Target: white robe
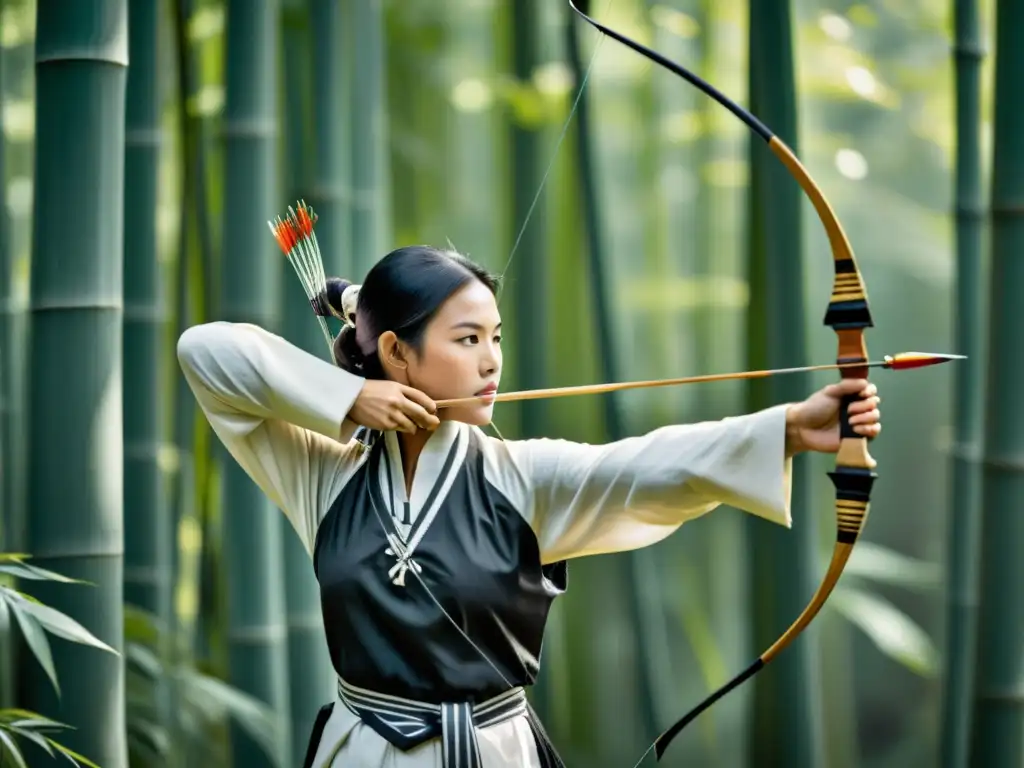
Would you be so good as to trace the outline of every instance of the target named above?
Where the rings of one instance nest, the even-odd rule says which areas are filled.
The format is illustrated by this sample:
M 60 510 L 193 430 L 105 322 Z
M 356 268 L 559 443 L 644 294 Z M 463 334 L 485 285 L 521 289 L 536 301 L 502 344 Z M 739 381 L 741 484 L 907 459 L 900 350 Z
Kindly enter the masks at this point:
M 543 562 L 642 548 L 662 540 L 687 522 L 724 503 L 789 528 L 791 462 L 785 455 L 785 404 L 749 415 L 696 424 L 669 426 L 602 446 L 547 439 L 503 441 L 488 437 L 488 473 L 536 533 Z M 331 504 L 367 456 L 363 446 L 352 438 L 357 427 L 347 416 L 365 381 L 307 353 L 255 325 L 215 322 L 187 329 L 178 342 L 178 357 L 185 376 L 214 431 L 238 463 L 288 519 L 311 556 L 318 527 Z M 319 745 L 313 768 L 441 768 L 440 740 L 429 741 L 406 753 L 395 748 L 340 704 L 335 707 Z M 483 768 L 536 768 L 538 762 L 532 734 L 524 716 L 477 731 Z M 455 430 L 477 428 L 445 423 L 431 437 L 419 462 L 409 500 L 415 518 L 425 490 L 434 484 L 443 454 Z M 398 448 L 393 435 L 388 436 L 389 452 Z

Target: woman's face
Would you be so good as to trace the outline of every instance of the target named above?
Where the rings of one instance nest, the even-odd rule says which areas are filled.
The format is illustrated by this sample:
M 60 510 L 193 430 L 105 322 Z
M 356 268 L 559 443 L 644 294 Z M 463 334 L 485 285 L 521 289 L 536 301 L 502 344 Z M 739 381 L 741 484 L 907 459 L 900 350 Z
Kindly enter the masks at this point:
M 419 389 L 435 400 L 465 398 L 480 394 L 497 392 L 502 367 L 501 320 L 494 294 L 479 280 L 474 279 L 453 294 L 441 307 L 426 328 L 418 354 L 413 352 L 407 356 L 408 385 Z M 441 409 L 438 413 L 440 419 L 457 421 L 480 426 L 491 422 L 494 405 L 493 398 L 485 398 L 472 404 Z

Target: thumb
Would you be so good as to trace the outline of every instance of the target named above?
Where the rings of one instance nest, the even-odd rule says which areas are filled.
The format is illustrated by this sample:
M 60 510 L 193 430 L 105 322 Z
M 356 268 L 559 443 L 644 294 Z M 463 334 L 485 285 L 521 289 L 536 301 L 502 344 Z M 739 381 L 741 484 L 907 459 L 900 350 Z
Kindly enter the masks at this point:
M 856 378 L 851 378 L 847 379 L 843 379 L 839 382 L 829 385 L 825 389 L 825 393 L 831 397 L 840 398 L 846 396 L 858 394 L 864 390 L 869 384 L 868 379 Z

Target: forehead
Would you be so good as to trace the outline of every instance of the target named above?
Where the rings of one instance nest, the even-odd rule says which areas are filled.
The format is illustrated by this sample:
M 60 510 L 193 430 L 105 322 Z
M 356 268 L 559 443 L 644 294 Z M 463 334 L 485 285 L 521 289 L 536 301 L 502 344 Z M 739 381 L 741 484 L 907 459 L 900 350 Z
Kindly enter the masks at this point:
M 488 287 L 479 281 L 474 279 L 455 292 L 444 304 L 438 313 L 438 318 L 446 322 L 455 323 L 466 320 L 471 320 L 483 324 L 495 325 L 501 322 L 500 315 L 495 297 Z

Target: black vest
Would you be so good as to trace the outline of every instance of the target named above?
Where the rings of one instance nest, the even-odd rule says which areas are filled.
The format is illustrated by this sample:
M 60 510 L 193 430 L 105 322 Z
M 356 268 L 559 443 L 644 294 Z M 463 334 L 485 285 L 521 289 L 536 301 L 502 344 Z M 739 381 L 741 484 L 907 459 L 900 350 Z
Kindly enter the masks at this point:
M 319 527 L 314 547 L 314 568 L 319 584 L 327 642 L 335 671 L 346 681 L 369 690 L 432 703 L 484 701 L 508 689 L 508 683 L 525 687 L 536 680 L 545 625 L 552 601 L 566 590 L 567 566 L 564 561 L 542 566 L 535 533 L 508 499 L 484 476 L 484 434 L 462 425 L 434 489 L 435 494 L 449 473 L 456 473 L 446 496 L 411 556 L 420 573 L 406 573 L 404 586 L 396 585 L 388 575 L 399 560 L 386 534 L 395 535 L 389 491 L 382 492 L 378 478 L 378 463 L 387 460 L 384 437 L 374 440 L 366 460 L 335 499 Z M 452 463 L 458 441 L 469 441 L 463 463 L 457 467 Z M 421 512 L 409 536 L 428 518 Z

